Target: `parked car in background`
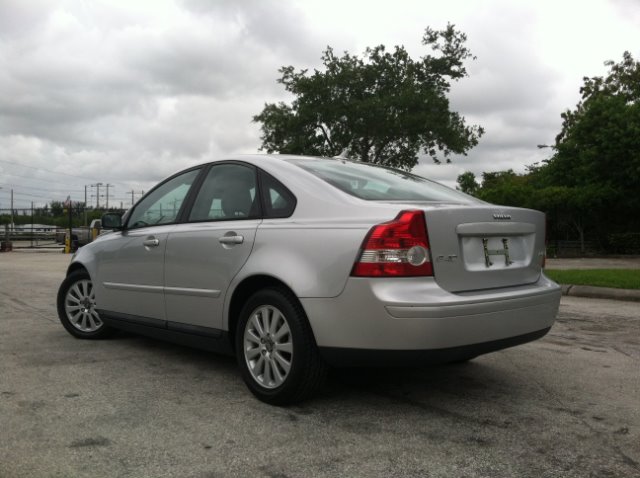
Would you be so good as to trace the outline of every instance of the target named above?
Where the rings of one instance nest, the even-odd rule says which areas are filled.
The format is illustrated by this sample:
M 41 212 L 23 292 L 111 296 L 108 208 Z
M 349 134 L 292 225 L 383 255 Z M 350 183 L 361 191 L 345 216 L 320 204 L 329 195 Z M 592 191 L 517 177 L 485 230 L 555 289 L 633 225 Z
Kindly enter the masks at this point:
M 534 340 L 545 335 L 555 321 L 561 289 L 543 274 L 545 247 L 545 216 L 537 211 L 492 205 L 418 176 L 401 171 L 347 160 L 293 156 L 258 155 L 208 163 L 177 173 L 155 187 L 121 218 L 112 214 L 103 215 L 103 226 L 116 229 L 77 251 L 57 295 L 60 322 L 76 338 L 99 339 L 118 328 L 235 355 L 246 385 L 259 399 L 272 404 L 293 403 L 313 395 L 322 384 L 328 366 L 422 364 L 468 360 L 479 355 Z
M 68 230 L 69 229 L 57 228 L 55 232 L 55 241 L 59 244 L 64 244 L 65 242 L 66 234 Z
M 81 247 L 92 241 L 94 236 L 94 230 L 97 230 L 99 234 L 103 232 L 100 219 L 93 219 L 89 227 L 76 227 L 71 229 L 72 233 L 71 240 L 75 247 Z M 59 228 L 55 232 L 56 243 L 64 244 L 69 233 L 69 229 Z

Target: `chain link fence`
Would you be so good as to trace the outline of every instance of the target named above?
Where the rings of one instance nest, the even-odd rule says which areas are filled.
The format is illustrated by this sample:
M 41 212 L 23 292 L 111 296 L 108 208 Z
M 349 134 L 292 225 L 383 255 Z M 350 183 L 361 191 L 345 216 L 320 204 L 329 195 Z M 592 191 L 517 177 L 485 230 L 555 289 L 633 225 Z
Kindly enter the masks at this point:
M 47 207 L 41 208 L 0 208 L 0 240 L 2 244 L 2 250 L 9 250 L 17 248 L 63 248 L 70 228 L 73 248 L 86 244 L 92 240 L 91 222 L 95 219 L 99 219 L 106 211 L 92 208 L 86 208 L 74 205 L 70 211 L 67 209 L 53 210 Z M 110 211 L 121 212 L 118 208 Z

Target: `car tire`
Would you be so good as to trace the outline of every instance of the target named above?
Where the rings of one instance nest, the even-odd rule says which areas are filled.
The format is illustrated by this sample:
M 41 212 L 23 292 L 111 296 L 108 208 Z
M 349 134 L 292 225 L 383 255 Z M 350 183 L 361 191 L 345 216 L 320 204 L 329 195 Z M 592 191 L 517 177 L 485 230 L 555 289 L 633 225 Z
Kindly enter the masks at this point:
M 88 273 L 84 270 L 76 270 L 68 275 L 60 286 L 57 297 L 57 307 L 59 319 L 67 331 L 75 337 L 85 339 L 102 339 L 112 335 L 113 329 L 104 324 L 95 309 L 95 299 L 92 281 Z
M 250 391 L 260 400 L 269 404 L 282 406 L 297 403 L 313 396 L 322 386 L 326 378 L 328 368 L 321 357 L 305 313 L 297 298 L 284 288 L 266 288 L 255 293 L 248 299 L 240 314 L 236 329 L 235 346 L 238 364 L 243 378 Z
M 452 361 L 448 362 L 448 364 L 455 365 L 464 364 L 469 362 L 473 360 L 479 356 L 477 355 L 472 355 L 470 356 L 462 357 Z

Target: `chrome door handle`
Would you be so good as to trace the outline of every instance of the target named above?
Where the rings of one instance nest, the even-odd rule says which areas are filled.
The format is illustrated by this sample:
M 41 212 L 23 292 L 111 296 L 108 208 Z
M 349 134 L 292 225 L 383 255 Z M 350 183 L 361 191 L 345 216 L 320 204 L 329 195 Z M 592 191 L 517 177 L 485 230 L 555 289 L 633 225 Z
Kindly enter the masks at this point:
M 155 238 L 151 238 L 143 241 L 143 245 L 146 247 L 157 247 L 160 243 L 161 242 L 157 239 Z
M 222 244 L 229 245 L 242 244 L 245 238 L 241 235 L 226 235 L 219 238 L 219 242 Z

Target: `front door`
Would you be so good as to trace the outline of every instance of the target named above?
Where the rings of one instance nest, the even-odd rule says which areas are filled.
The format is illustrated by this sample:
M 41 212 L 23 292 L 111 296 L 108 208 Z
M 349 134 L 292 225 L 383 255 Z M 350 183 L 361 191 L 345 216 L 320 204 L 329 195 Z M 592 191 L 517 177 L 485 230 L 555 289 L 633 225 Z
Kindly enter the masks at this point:
M 138 203 L 131 213 L 124 230 L 106 238 L 104 247 L 100 253 L 96 284 L 96 301 L 98 309 L 152 321 L 166 321 L 164 294 L 164 262 L 169 232 L 174 229 L 183 203 L 200 169 L 193 169 L 168 180 L 153 190 Z

